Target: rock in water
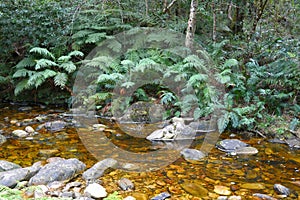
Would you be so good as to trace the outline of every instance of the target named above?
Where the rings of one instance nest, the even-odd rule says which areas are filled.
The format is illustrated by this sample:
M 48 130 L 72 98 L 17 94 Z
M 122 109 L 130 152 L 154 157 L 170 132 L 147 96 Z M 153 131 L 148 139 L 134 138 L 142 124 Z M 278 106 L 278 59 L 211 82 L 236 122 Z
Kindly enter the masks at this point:
M 248 146 L 249 145 L 237 139 L 226 139 L 221 141 L 217 144 L 217 148 L 221 150 L 222 151 L 228 152 L 232 152 L 237 149 Z
M 44 126 L 47 130 L 52 132 L 56 132 L 60 131 L 65 128 L 67 123 L 63 121 L 59 120 L 55 121 L 49 122 L 46 122 L 44 125 Z
M 290 193 L 290 189 L 280 184 L 274 184 L 274 190 L 279 194 L 289 196 L 291 192 Z
M 4 144 L 7 140 L 6 137 L 0 134 L 0 145 Z
M 181 186 L 185 191 L 194 196 L 201 197 L 207 197 L 208 193 L 208 190 L 202 186 L 195 183 L 189 182 L 182 183 Z
M 255 193 L 252 195 L 261 199 L 268 200 L 277 200 L 277 199 L 265 194 L 257 193 Z
M 205 157 L 206 155 L 202 152 L 198 150 L 194 149 L 190 149 L 186 148 L 187 149 L 183 149 L 180 153 L 183 155 L 184 159 L 189 160 L 194 160 L 198 161 Z
M 121 178 L 118 182 L 119 187 L 123 190 L 125 191 L 128 190 L 132 190 L 134 188 L 134 184 L 129 179 L 125 178 Z
M 14 169 L 9 171 L 0 172 L 0 185 L 3 185 L 9 187 L 13 187 L 18 184 L 17 183 L 21 181 L 28 180 L 33 176 L 40 170 L 41 166 L 41 162 L 38 162 L 36 163 L 30 167 Z
M 107 196 L 107 192 L 106 192 L 105 188 L 100 185 L 96 183 L 91 183 L 93 184 L 89 184 L 84 191 L 85 194 L 92 197 L 93 198 L 102 198 Z
M 111 158 L 108 158 L 101 161 L 100 161 L 90 168 L 83 173 L 83 178 L 87 181 L 93 181 L 97 179 L 103 175 L 104 171 L 110 167 L 112 167 L 116 165 L 117 163 L 117 161 Z
M 239 148 L 229 153 L 232 155 L 253 155 L 258 153 L 258 150 L 256 148 L 252 147 L 241 147 L 243 148 Z
M 168 193 L 166 192 L 162 192 L 164 193 L 161 193 L 158 195 L 150 199 L 153 200 L 166 200 L 164 199 L 169 198 L 172 196 Z
M 23 138 L 21 137 L 26 137 L 30 134 L 29 133 L 23 130 L 15 130 L 11 133 L 15 136 Z
M 7 171 L 20 168 L 22 167 L 14 163 L 3 160 L 0 160 L 0 172 L 5 171 Z
M 82 162 L 77 159 L 73 158 L 72 159 L 62 160 L 60 160 L 46 164 L 37 174 L 30 179 L 28 184 L 31 185 L 46 185 L 51 182 L 58 181 L 64 181 L 69 180 L 73 178 L 79 173 L 83 171 L 86 167 L 86 165 Z

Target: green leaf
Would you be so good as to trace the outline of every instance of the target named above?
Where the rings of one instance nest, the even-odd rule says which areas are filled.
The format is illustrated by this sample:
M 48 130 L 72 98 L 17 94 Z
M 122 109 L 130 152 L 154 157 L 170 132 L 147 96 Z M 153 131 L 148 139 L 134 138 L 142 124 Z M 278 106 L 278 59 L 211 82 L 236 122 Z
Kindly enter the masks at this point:
M 72 61 L 67 61 L 69 62 L 64 62 L 58 66 L 68 72 L 69 74 L 75 71 L 76 70 L 76 66 L 75 65 Z
M 33 76 L 31 75 L 35 72 L 30 70 L 24 69 L 20 69 L 18 70 L 13 74 L 13 78 L 25 77 L 30 76 L 28 77 Z
M 50 60 L 46 59 L 40 59 L 36 61 L 35 70 L 39 70 L 40 69 L 49 67 L 53 66 L 57 66 L 58 65 L 54 62 Z
M 200 108 L 198 106 L 194 111 L 193 115 L 194 119 L 194 120 L 198 120 L 202 115 L 203 114 Z
M 239 64 L 237 60 L 235 59 L 227 59 L 224 64 L 223 66 L 226 67 L 230 67 L 237 66 Z
M 73 51 L 69 53 L 68 56 L 73 57 L 71 56 L 76 56 L 83 57 L 84 55 L 84 53 L 80 51 Z
M 85 43 L 95 43 L 99 42 L 104 39 L 106 38 L 106 33 L 91 33 L 93 34 L 89 34 L 87 40 L 86 38 Z
M 55 87 L 56 86 L 60 86 L 60 87 L 62 90 L 65 86 L 67 82 L 68 78 L 67 74 L 65 73 L 58 72 L 54 78 Z
M 27 67 L 31 67 L 35 66 L 36 63 L 32 58 L 28 57 L 29 58 L 25 58 L 20 61 L 15 67 L 18 69 Z
M 69 56 L 62 56 L 57 59 L 59 63 L 60 62 L 66 62 L 70 60 L 71 58 L 71 56 L 67 55 Z
M 23 79 L 22 81 L 18 82 L 18 83 L 15 88 L 14 93 L 16 96 L 20 94 L 20 93 L 26 89 L 27 89 L 29 88 L 28 83 L 28 79 Z
M 237 114 L 233 112 L 230 112 L 230 117 L 233 128 L 237 128 L 239 125 L 239 118 Z
M 54 55 L 45 48 L 36 47 L 32 48 L 29 52 L 32 53 L 36 53 L 46 57 L 51 58 L 54 60 L 55 59 Z
M 224 132 L 227 127 L 229 123 L 229 113 L 227 112 L 222 116 L 220 117 L 222 118 L 219 118 L 217 123 L 219 132 L 222 133 Z

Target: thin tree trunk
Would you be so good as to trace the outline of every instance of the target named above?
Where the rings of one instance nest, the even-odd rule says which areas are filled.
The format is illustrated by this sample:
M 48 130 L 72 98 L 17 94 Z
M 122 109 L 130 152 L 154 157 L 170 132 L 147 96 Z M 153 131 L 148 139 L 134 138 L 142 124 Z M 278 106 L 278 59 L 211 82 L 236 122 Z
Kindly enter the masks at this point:
M 216 13 L 215 4 L 213 1 L 211 5 L 212 6 L 213 18 L 213 25 L 212 38 L 213 42 L 216 42 L 217 33 L 217 29 L 216 26 L 217 28 L 216 22 L 217 24 Z
M 164 6 L 163 13 L 165 13 L 169 12 L 170 8 L 174 5 L 177 0 L 172 0 L 170 4 L 168 6 L 167 1 L 167 0 L 164 2 Z
M 259 5 L 257 9 L 255 14 L 255 18 L 253 24 L 252 29 L 250 33 L 249 38 L 250 39 L 251 35 L 252 37 L 254 33 L 255 33 L 257 25 L 258 25 L 259 21 L 261 18 L 265 8 L 267 4 L 268 0 L 262 1 L 264 0 L 259 0 Z
M 149 8 L 148 1 L 149 0 L 145 0 L 145 9 L 146 17 L 148 17 Z
M 187 29 L 186 33 L 185 46 L 191 49 L 193 49 L 193 45 L 194 37 L 196 26 L 196 15 L 198 4 L 198 0 L 191 0 L 190 14 L 189 17 Z

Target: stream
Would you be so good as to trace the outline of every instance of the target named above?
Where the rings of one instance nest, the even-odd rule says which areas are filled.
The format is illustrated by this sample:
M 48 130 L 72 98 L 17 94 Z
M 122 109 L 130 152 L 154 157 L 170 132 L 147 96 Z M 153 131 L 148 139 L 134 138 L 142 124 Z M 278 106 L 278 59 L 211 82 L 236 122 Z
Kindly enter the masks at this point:
M 213 147 L 208 156 L 199 162 L 189 162 L 180 157 L 166 166 L 155 171 L 139 172 L 132 172 L 119 169 L 108 169 L 100 179 L 102 185 L 109 194 L 117 190 L 122 197 L 133 195 L 137 199 L 149 199 L 163 192 L 171 194 L 171 199 L 222 199 L 222 196 L 228 196 L 232 199 L 260 199 L 252 195 L 256 193 L 269 195 L 277 199 L 300 199 L 300 156 L 300 149 L 290 149 L 286 144 L 271 143 L 266 139 L 253 135 L 251 138 L 248 134 L 238 133 L 223 133 L 218 140 L 229 138 L 236 138 L 258 149 L 258 155 L 229 155 Z M 55 132 L 39 129 L 40 124 L 53 120 L 61 120 L 72 123 L 72 117 L 63 117 L 67 109 L 58 107 L 31 106 L 33 107 L 5 104 L 1 104 L 0 109 L 0 133 L 6 137 L 7 141 L 0 146 L 0 159 L 16 163 L 23 167 L 29 166 L 38 161 L 44 161 L 50 157 L 77 158 L 89 168 L 99 161 L 88 149 L 79 136 L 78 131 L 75 127 L 69 126 L 59 131 Z M 103 132 L 114 145 L 123 150 L 137 153 L 154 151 L 158 147 L 153 146 L 151 142 L 141 138 L 136 138 L 127 135 L 115 124 L 107 120 L 99 120 L 108 127 Z M 28 125 L 37 130 L 35 134 L 29 137 L 21 138 L 16 137 L 11 134 L 14 130 L 23 129 Z M 134 189 L 130 191 L 122 191 L 118 186 L 117 181 L 124 177 L 134 182 Z M 274 190 L 274 184 L 280 184 L 290 189 L 292 194 L 285 198 Z M 200 149 L 204 137 L 200 137 L 192 142 L 191 148 Z M 104 155 L 111 153 L 105 147 L 102 152 L 100 144 L 99 151 Z M 207 191 L 207 196 L 199 194 L 204 187 Z M 93 140 L 92 135 L 88 139 Z

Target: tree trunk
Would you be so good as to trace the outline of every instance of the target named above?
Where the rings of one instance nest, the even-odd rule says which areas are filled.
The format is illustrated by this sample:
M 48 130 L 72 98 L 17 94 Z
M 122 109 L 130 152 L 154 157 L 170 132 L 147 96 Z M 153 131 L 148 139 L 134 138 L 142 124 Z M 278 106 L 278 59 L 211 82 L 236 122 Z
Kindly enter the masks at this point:
M 256 10 L 254 18 L 254 20 L 252 28 L 248 37 L 250 39 L 254 34 L 256 30 L 257 24 L 258 26 L 259 21 L 261 18 L 265 8 L 267 4 L 268 0 L 259 0 L 259 5 Z
M 217 32 L 217 27 L 216 29 L 217 25 L 216 26 L 217 22 L 216 15 L 216 10 L 214 0 L 211 5 L 213 14 L 213 25 L 212 38 L 213 42 L 216 42 Z
M 193 45 L 194 37 L 196 26 L 196 15 L 198 4 L 198 0 L 191 0 L 190 14 L 189 17 L 187 29 L 186 33 L 185 46 L 191 49 L 193 49 Z

